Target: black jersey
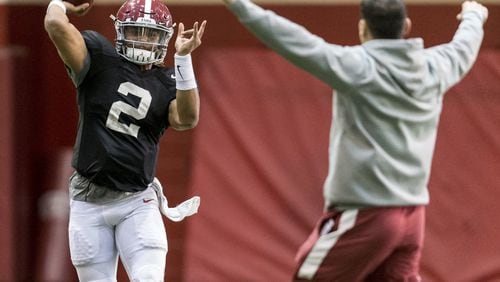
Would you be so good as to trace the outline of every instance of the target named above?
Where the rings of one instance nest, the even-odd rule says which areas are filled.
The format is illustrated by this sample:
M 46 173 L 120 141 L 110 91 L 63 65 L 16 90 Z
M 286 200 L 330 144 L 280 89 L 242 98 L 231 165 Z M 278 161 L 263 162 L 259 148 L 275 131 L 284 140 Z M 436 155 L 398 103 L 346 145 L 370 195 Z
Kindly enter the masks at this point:
M 90 57 L 90 67 L 82 82 L 78 87 L 77 96 L 79 115 L 78 133 L 75 145 L 72 164 L 76 171 L 95 184 L 105 186 L 116 190 L 132 192 L 144 190 L 154 177 L 160 137 L 168 126 L 168 110 L 170 102 L 175 99 L 176 89 L 173 69 L 156 67 L 147 71 L 141 71 L 138 66 L 126 60 L 119 55 L 112 44 L 99 33 L 92 31 L 83 31 L 83 35 Z

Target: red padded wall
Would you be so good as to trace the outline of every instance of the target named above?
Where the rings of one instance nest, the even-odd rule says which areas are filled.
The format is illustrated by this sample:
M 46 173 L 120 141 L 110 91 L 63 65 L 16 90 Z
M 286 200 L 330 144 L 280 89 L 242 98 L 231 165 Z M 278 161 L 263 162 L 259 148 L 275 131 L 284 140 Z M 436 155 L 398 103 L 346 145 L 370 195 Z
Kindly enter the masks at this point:
M 0 145 L 0 230 L 5 230 L 5 232 L 0 232 L 0 246 L 2 246 L 2 256 L 0 256 L 0 281 L 9 281 L 13 280 L 14 276 L 13 268 L 14 264 L 14 235 L 12 231 L 14 220 L 14 206 L 15 202 L 13 197 L 14 173 L 14 167 L 13 167 L 15 155 L 14 148 L 14 126 L 13 122 L 14 118 L 13 99 L 14 95 L 11 69 L 13 61 L 12 53 L 8 49 L 0 47 Z
M 3 5 L 0 5 L 0 26 L 4 27 L 7 26 L 8 18 L 8 7 Z M 8 29 L 6 28 L 0 28 L 0 47 L 6 46 L 9 41 L 8 40 Z
M 321 187 L 327 168 L 328 133 L 331 117 L 331 90 L 269 51 L 247 48 L 243 49 L 219 49 L 204 54 L 204 63 L 200 71 L 201 85 L 205 86 L 202 98 L 203 112 L 202 119 L 196 132 L 193 153 L 193 171 L 190 191 L 201 196 L 200 214 L 189 220 L 186 256 L 186 281 L 288 281 L 291 277 L 294 253 L 313 225 L 323 206 Z
M 32 238 L 36 243 L 36 255 L 33 259 L 35 263 L 35 275 L 32 279 L 36 281 L 60 281 L 63 276 L 65 281 L 77 281 L 77 276 L 71 265 L 70 258 L 68 237 L 67 233 L 69 217 L 69 207 L 67 183 L 73 171 L 71 164 L 72 153 L 71 148 L 65 148 L 58 151 L 53 152 L 51 156 L 47 159 L 46 166 L 49 171 L 41 181 L 46 189 L 43 192 L 37 202 L 37 217 L 39 228 L 36 236 Z
M 430 184 L 431 202 L 428 211 L 427 221 L 426 244 L 423 257 L 422 270 L 428 281 L 500 281 L 500 258 L 497 251 L 500 247 L 498 236 L 500 232 L 500 223 L 497 219 L 500 212 L 500 207 L 497 203 L 500 196 L 500 89 L 497 84 L 500 79 L 500 51 L 483 51 L 471 73 L 445 96 L 444 108 L 439 129 L 436 150 Z

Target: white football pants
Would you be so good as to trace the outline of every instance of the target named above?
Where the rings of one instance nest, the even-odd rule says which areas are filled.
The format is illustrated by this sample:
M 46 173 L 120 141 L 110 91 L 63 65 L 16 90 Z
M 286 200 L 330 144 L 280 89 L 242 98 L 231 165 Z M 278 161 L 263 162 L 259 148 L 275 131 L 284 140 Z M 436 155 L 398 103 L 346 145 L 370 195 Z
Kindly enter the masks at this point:
M 69 237 L 71 260 L 77 271 L 79 280 L 83 282 L 116 282 L 118 256 L 119 256 L 131 281 L 150 282 L 163 281 L 164 277 L 166 257 L 168 246 L 165 228 L 158 205 L 158 198 L 153 189 L 150 187 L 142 192 L 137 193 L 127 198 L 106 204 L 96 204 L 80 201 L 71 200 L 70 207 Z

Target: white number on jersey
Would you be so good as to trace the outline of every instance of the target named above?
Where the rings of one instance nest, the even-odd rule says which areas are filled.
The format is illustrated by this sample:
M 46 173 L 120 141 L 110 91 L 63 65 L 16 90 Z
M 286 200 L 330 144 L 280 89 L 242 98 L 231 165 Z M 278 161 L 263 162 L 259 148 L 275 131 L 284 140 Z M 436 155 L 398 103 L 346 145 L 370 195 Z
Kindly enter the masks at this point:
M 119 121 L 120 114 L 123 113 L 132 117 L 138 120 L 145 118 L 150 106 L 152 98 L 149 91 L 129 82 L 126 82 L 121 84 L 118 90 L 119 93 L 126 96 L 129 94 L 136 96 L 140 98 L 140 102 L 137 108 L 134 107 L 122 101 L 118 101 L 113 103 L 110 109 L 106 123 L 106 127 L 119 132 L 133 136 L 137 138 L 140 126 L 132 123 L 129 125 L 123 123 Z

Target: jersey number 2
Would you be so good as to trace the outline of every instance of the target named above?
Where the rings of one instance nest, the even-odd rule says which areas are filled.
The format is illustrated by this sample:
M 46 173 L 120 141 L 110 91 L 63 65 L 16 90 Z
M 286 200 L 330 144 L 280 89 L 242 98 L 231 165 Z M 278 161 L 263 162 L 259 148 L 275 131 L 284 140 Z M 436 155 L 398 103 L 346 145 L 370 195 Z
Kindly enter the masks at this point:
M 128 125 L 119 121 L 120 114 L 123 113 L 132 117 L 137 120 L 144 119 L 146 116 L 150 106 L 152 98 L 149 91 L 129 82 L 125 82 L 120 85 L 118 89 L 119 93 L 125 96 L 130 94 L 139 97 L 140 101 L 138 107 L 136 108 L 122 101 L 118 101 L 113 103 L 110 109 L 106 123 L 106 127 L 119 132 L 133 136 L 137 138 L 140 126 L 132 123 Z

